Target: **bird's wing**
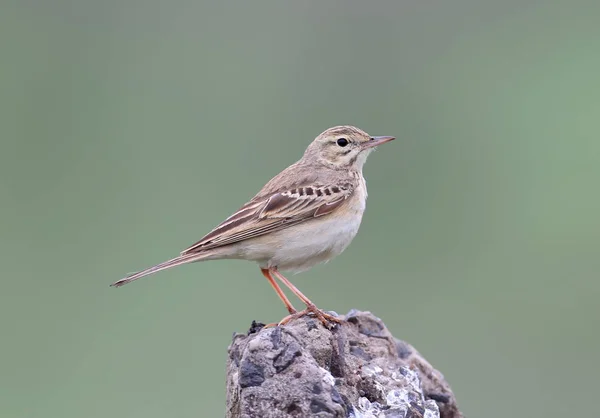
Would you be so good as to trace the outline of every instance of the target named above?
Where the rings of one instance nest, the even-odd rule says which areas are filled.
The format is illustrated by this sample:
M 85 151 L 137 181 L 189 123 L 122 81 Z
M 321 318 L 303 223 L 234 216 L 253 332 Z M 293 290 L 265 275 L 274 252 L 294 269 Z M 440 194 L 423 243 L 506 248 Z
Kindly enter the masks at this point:
M 257 196 L 220 224 L 198 242 L 181 252 L 181 256 L 223 246 L 235 243 L 287 228 L 305 221 L 330 214 L 353 194 L 354 188 L 349 182 L 344 184 L 318 185 L 306 185 L 272 193 L 265 196 Z

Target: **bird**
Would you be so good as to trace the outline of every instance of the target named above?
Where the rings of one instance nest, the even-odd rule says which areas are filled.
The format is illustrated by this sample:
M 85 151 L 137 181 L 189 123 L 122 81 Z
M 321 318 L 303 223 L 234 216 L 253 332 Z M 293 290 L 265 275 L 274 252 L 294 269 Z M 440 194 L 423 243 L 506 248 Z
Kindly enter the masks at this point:
M 359 229 L 366 206 L 367 190 L 363 168 L 369 154 L 379 145 L 395 140 L 394 136 L 371 136 L 355 126 L 339 125 L 325 130 L 311 142 L 300 159 L 274 177 L 250 200 L 201 239 L 181 252 L 177 257 L 127 276 L 111 284 L 112 287 L 120 287 L 146 276 L 177 266 L 203 261 L 226 259 L 239 259 L 256 262 L 261 271 L 285 306 L 289 314 L 274 325 L 284 325 L 293 319 L 312 314 L 325 326 L 329 328 L 340 322 L 339 318 L 320 309 L 284 276 L 281 271 L 297 273 L 307 270 L 318 264 L 329 261 L 343 252 L 353 240 Z M 297 311 L 279 285 L 276 278 L 307 306 L 303 311 Z

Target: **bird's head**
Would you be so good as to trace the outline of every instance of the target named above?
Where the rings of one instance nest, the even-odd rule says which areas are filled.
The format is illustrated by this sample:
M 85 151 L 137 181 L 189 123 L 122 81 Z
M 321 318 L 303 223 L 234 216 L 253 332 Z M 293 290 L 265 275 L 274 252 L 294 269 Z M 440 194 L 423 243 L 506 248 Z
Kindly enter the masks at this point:
M 352 126 L 337 126 L 328 129 L 321 133 L 308 147 L 303 158 L 308 160 L 317 161 L 332 168 L 339 169 L 354 169 L 361 170 L 363 165 L 371 151 L 377 146 L 395 139 L 393 136 L 371 136 L 359 128 Z

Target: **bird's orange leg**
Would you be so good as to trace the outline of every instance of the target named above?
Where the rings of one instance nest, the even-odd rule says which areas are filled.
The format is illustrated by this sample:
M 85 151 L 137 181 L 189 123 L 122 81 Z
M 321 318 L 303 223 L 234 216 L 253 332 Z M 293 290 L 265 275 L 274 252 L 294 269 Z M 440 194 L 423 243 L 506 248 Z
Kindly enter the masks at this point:
M 273 278 L 269 270 L 261 268 L 261 271 L 264 276 L 269 282 L 286 307 L 291 316 L 297 313 L 296 309 L 293 306 L 285 294 L 277 283 Z
M 296 319 L 309 313 L 313 313 L 327 328 L 333 323 L 340 323 L 341 320 L 317 308 L 315 304 L 309 299 L 274 267 L 269 270 L 304 303 L 306 304 L 307 308 L 306 310 L 296 313 L 292 313 L 281 321 L 280 324 L 283 325 L 293 319 Z

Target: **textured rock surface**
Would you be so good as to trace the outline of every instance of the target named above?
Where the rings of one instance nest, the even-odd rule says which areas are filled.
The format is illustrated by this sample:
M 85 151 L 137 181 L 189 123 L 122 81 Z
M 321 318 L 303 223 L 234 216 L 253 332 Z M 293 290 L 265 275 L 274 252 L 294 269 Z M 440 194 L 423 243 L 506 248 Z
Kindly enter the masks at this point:
M 283 327 L 264 328 L 254 323 L 248 334 L 236 334 L 229 349 L 227 369 L 227 418 L 235 418 L 334 417 L 377 418 L 461 418 L 454 395 L 441 373 L 436 370 L 410 345 L 393 337 L 380 319 L 367 312 L 351 311 L 344 317 L 345 321 L 330 332 L 313 318 L 307 317 L 294 321 Z

